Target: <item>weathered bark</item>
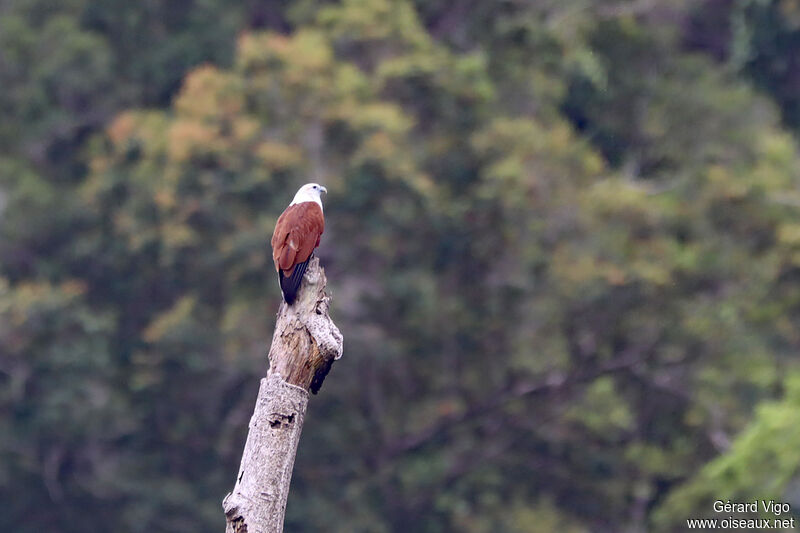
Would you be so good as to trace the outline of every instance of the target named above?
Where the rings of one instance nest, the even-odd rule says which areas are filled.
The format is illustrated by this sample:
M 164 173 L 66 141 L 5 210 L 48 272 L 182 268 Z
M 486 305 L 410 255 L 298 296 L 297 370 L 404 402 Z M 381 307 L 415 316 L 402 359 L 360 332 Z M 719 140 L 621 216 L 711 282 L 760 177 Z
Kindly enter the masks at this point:
M 223 504 L 227 522 L 226 533 L 279 533 L 283 530 L 284 514 L 297 447 L 302 429 L 310 390 L 316 393 L 334 361 L 342 355 L 343 337 L 328 315 L 329 297 L 325 294 L 326 278 L 317 258 L 310 261 L 297 301 L 291 307 L 281 302 L 269 356 L 270 365 L 267 377 L 262 379 L 234 490 L 225 497 Z

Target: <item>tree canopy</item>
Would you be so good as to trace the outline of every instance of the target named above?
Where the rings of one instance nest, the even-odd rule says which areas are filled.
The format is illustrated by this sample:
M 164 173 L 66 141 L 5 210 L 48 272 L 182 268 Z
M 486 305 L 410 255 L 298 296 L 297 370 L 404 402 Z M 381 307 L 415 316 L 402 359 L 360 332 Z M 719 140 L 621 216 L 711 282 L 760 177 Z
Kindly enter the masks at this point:
M 332 315 L 345 337 L 345 352 L 308 410 L 285 523 L 288 531 L 399 532 L 679 531 L 687 518 L 710 514 L 713 499 L 776 498 L 798 508 L 798 321 L 800 317 L 800 171 L 797 99 L 800 1 L 790 0 L 647 2 L 564 0 L 558 2 L 359 0 L 243 3 L 235 8 L 215 0 L 145 3 L 20 0 L 0 3 L 0 401 L 0 498 L 8 504 L 0 529 L 26 532 L 87 530 L 209 532 L 222 528 L 221 499 L 233 482 L 280 295 L 267 243 L 275 221 L 300 184 L 314 180 L 327 185 L 326 232 L 318 251 L 333 293 Z

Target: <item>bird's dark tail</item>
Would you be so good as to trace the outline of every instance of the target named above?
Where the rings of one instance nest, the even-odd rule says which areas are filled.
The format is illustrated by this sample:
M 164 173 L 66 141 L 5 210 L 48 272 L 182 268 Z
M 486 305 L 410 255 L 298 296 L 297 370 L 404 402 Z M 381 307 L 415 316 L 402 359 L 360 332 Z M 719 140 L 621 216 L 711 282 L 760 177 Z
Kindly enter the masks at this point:
M 288 305 L 292 305 L 296 298 L 306 270 L 311 257 L 309 259 L 296 265 L 291 275 L 287 277 L 288 276 L 284 276 L 282 269 L 278 271 L 280 285 L 284 298 Z

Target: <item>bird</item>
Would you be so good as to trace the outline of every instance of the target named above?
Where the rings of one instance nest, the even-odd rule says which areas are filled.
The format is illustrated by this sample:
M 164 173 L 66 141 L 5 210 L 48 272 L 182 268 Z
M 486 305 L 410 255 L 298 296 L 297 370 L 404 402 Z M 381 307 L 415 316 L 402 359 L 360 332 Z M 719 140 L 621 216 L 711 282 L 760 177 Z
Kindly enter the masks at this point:
M 289 206 L 285 209 L 278 219 L 271 240 L 273 259 L 279 278 L 279 283 L 284 299 L 288 305 L 292 305 L 296 299 L 306 268 L 315 248 L 319 246 L 320 240 L 325 224 L 322 206 L 321 193 L 328 193 L 326 188 L 316 183 L 307 183 L 298 190 Z

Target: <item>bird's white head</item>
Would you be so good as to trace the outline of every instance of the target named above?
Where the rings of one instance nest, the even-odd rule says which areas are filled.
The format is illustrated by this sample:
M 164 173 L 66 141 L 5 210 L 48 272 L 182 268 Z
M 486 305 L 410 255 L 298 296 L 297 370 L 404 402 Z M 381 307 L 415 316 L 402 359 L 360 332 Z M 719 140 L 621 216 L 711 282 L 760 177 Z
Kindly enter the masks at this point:
M 292 205 L 304 202 L 315 202 L 319 204 L 320 208 L 322 208 L 321 195 L 323 193 L 327 193 L 327 188 L 316 183 L 309 183 L 302 186 L 297 192 L 290 205 Z

